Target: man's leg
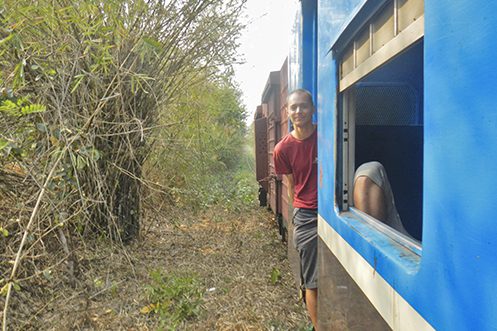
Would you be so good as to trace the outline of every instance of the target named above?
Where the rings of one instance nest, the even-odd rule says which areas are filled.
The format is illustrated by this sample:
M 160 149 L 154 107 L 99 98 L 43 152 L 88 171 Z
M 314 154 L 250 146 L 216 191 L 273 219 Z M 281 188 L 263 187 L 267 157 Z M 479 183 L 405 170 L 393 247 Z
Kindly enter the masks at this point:
M 306 299 L 306 304 L 307 310 L 309 314 L 313 325 L 315 330 L 318 330 L 317 306 L 317 297 L 318 293 L 317 289 L 306 289 L 305 293 Z
M 354 200 L 354 205 L 356 208 L 377 219 L 386 222 L 386 205 L 385 196 L 383 190 L 368 177 L 366 176 L 361 176 L 356 178 L 354 186 L 354 190 L 353 194 Z
M 403 226 L 402 222 L 395 206 L 394 198 L 386 172 L 382 164 L 375 161 L 362 164 L 356 171 L 353 192 L 353 196 L 354 206 L 358 209 L 381 221 L 400 232 L 408 236 L 410 236 Z
M 294 215 L 293 221 L 294 227 L 294 243 L 295 247 L 299 253 L 300 262 L 300 270 L 302 283 L 305 288 L 305 293 L 306 307 L 315 328 L 317 330 L 317 254 L 317 210 L 311 210 L 299 209 Z

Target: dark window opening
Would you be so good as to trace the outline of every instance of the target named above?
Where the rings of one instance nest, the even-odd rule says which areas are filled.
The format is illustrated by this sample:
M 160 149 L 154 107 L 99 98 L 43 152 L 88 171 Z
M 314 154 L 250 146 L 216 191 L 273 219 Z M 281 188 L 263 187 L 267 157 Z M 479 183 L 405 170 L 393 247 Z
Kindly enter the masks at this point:
M 411 236 L 421 242 L 422 236 L 423 150 L 423 42 L 422 39 L 399 54 L 355 83 L 340 94 L 339 107 L 339 128 L 341 143 L 338 147 L 338 154 L 343 160 L 338 163 L 339 183 L 341 189 L 338 195 L 341 200 L 343 210 L 353 205 L 351 190 L 354 172 L 361 164 L 371 161 L 378 161 L 382 163 L 387 173 L 394 196 L 396 206 L 404 227 Z

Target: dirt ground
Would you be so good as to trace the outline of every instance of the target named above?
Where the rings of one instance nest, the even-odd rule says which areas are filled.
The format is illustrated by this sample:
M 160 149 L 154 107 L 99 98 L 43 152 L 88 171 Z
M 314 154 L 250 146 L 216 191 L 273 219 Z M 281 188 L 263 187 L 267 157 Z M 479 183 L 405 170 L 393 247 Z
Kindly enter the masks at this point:
M 71 287 L 67 281 L 55 283 L 54 278 L 46 277 L 47 286 L 29 291 L 31 298 L 21 291 L 15 295 L 12 307 L 15 311 L 12 315 L 21 329 L 32 330 L 244 330 L 309 330 L 309 323 L 302 305 L 298 300 L 296 287 L 286 255 L 286 244 L 279 240 L 274 220 L 265 208 L 255 209 L 242 213 L 216 209 L 197 215 L 183 211 L 172 212 L 165 215 L 156 215 L 144 223 L 141 239 L 123 249 L 98 243 L 82 252 L 77 253 L 76 284 Z M 197 280 L 201 299 L 195 316 L 181 321 L 177 327 L 171 327 L 160 313 L 154 313 L 148 287 L 152 283 L 151 276 L 153 272 L 169 275 L 192 275 Z M 41 300 L 33 301 L 35 291 Z

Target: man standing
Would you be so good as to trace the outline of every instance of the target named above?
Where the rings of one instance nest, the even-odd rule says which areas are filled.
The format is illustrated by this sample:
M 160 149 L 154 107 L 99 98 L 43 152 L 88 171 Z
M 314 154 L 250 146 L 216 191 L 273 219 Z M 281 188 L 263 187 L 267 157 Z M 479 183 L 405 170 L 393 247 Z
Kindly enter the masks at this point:
M 287 113 L 293 125 L 294 129 L 277 144 L 274 150 L 275 173 L 283 175 L 287 178 L 289 195 L 293 202 L 294 212 L 293 220 L 294 228 L 294 244 L 299 254 L 302 285 L 305 289 L 305 300 L 307 309 L 315 329 L 317 330 L 317 200 L 317 128 L 312 122 L 314 107 L 311 94 L 305 89 L 297 89 L 289 94 L 287 100 Z

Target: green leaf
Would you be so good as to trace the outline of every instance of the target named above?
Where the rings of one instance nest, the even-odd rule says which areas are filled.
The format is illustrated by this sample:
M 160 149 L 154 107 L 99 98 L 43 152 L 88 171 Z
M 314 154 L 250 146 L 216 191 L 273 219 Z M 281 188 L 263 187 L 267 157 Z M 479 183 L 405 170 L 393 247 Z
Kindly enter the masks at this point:
M 103 278 L 98 277 L 94 279 L 94 284 L 96 288 L 103 288 L 105 284 L 103 280 L 101 279 Z
M 4 139 L 0 138 L 0 150 L 1 150 L 8 146 L 9 145 L 9 141 L 8 141 Z
M 162 44 L 158 41 L 152 38 L 148 37 L 143 37 L 143 41 L 148 45 L 151 46 L 156 49 L 160 49 L 162 48 Z
M 44 105 L 38 104 L 30 104 L 32 105 L 25 106 L 21 108 L 21 113 L 25 115 L 31 114 L 34 113 L 41 113 L 46 111 L 46 107 Z
M 43 123 L 36 123 L 36 127 L 39 131 L 44 133 L 48 133 L 48 129 L 46 125 Z
M 140 309 L 140 313 L 143 314 L 150 314 L 148 313 L 154 312 L 155 309 L 157 309 L 158 304 L 148 304 Z
M 13 38 L 14 34 L 10 34 L 10 35 L 0 40 L 0 45 L 1 45 L 7 42 Z
M 281 278 L 281 273 L 279 269 L 275 267 L 273 267 L 271 274 L 271 281 L 272 285 L 276 285 L 276 283 L 278 283 Z
M 92 147 L 89 151 L 89 155 L 93 161 L 97 161 L 99 160 L 101 156 L 99 151 L 97 149 L 93 148 Z
M 72 165 L 75 166 L 77 165 L 77 158 L 76 154 L 75 154 L 71 152 L 69 152 L 69 155 L 71 162 Z M 56 154 L 55 152 L 54 155 Z
M 17 104 L 10 100 L 4 100 L 0 105 L 0 112 L 3 112 L 9 115 L 15 116 L 19 116 L 22 114 L 19 112 L 19 108 Z
M 5 296 L 7 295 L 8 289 L 10 285 L 10 282 L 6 283 L 0 290 L 0 295 Z
M 26 61 L 24 58 L 22 61 L 18 63 L 14 69 L 14 75 L 13 84 L 13 88 L 16 89 L 21 86 L 24 82 L 24 66 L 26 65 Z
M 87 160 L 83 157 L 78 155 L 77 158 L 76 163 L 76 167 L 79 171 L 80 170 L 84 169 L 87 165 Z
M 75 77 L 76 79 L 73 87 L 70 92 L 72 94 L 78 87 L 81 83 L 85 77 L 85 75 L 76 75 Z
M 9 232 L 8 230 L 3 228 L 4 227 L 0 227 L 0 231 L 4 237 L 8 237 L 9 236 Z

